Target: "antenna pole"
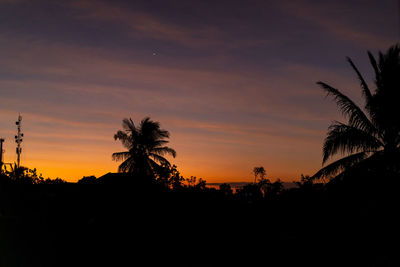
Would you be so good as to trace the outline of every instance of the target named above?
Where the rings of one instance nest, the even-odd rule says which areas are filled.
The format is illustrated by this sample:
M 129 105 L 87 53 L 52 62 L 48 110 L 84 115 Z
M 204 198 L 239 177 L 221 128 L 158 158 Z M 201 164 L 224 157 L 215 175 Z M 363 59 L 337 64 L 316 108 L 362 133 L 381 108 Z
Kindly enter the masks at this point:
M 21 144 L 23 140 L 23 134 L 21 131 L 21 127 L 22 117 L 20 114 L 18 117 L 18 121 L 16 122 L 17 128 L 17 134 L 15 137 L 15 141 L 17 144 L 16 152 L 17 154 L 17 168 L 21 167 L 20 166 L 20 156 L 22 152 Z

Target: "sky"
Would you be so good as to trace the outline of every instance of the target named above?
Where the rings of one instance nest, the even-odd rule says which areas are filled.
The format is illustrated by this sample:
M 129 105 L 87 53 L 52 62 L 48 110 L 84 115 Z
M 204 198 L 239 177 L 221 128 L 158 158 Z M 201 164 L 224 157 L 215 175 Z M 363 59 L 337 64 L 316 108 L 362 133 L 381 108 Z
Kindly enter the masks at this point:
M 264 166 L 267 178 L 288 181 L 298 180 L 301 174 L 312 175 L 322 167 L 322 145 L 329 124 L 334 120 L 343 120 L 333 101 L 316 85 L 316 81 L 324 81 L 338 88 L 361 104 L 361 92 L 355 75 L 345 58 L 350 56 L 371 84 L 373 79 L 366 52 L 384 51 L 397 42 L 400 35 L 398 2 L 394 0 L 328 0 L 324 1 L 308 0 L 187 1 L 181 0 L 90 1 L 0 0 L 0 137 L 6 138 L 4 160 L 11 163 L 16 161 L 14 136 L 18 114 L 22 115 L 22 130 L 25 136 L 22 145 L 21 165 L 38 170 L 44 177 L 59 178 L 74 182 L 85 176 L 98 176 L 117 171 L 118 163 L 111 160 L 111 153 L 125 150 L 112 136 L 120 129 L 123 117 L 138 122 L 148 116 L 170 132 L 170 146 L 177 151 L 177 158 L 169 158 L 185 177 L 196 176 L 211 182 L 253 181 L 252 169 L 256 166 Z

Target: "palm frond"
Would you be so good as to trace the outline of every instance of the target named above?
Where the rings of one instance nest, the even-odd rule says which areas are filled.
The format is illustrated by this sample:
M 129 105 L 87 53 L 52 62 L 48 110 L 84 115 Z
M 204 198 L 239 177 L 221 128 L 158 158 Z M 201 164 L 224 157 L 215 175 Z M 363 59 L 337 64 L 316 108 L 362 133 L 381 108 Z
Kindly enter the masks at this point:
M 347 57 L 347 60 L 353 69 L 356 73 L 358 78 L 359 79 L 363 94 L 366 100 L 366 107 L 368 110 L 369 103 L 371 103 L 372 95 L 370 90 L 366 82 L 360 72 L 351 59 L 352 58 Z
M 364 131 L 353 126 L 351 126 L 338 122 L 336 122 L 330 126 L 328 130 L 328 133 L 323 146 L 323 164 L 332 156 L 339 152 L 343 153 L 352 153 L 356 151 L 374 151 L 383 146 L 383 144 L 374 136 Z
M 150 158 L 151 156 L 154 160 L 155 161 L 168 166 L 170 165 L 169 161 L 165 158 L 164 157 L 154 153 L 150 153 Z
M 153 173 L 153 175 L 156 174 L 160 174 L 162 170 L 162 166 L 155 161 L 151 159 L 150 158 L 148 162 L 151 169 Z
M 154 134 L 159 128 L 160 130 L 160 126 L 159 122 L 152 121 L 149 117 L 145 117 L 140 123 L 139 129 L 143 135 L 150 134 Z
M 132 148 L 132 142 L 133 144 L 132 136 L 130 136 L 125 132 L 119 130 L 114 136 L 114 140 L 120 140 L 124 147 L 126 147 L 128 149 Z
M 315 179 L 328 178 L 332 177 L 338 173 L 347 169 L 351 167 L 365 159 L 368 155 L 368 153 L 366 152 L 358 152 L 360 153 L 353 154 L 338 160 L 328 165 L 321 169 L 315 174 L 310 178 Z
M 124 118 L 123 121 L 122 125 L 123 129 L 127 132 L 133 132 L 131 133 L 137 132 L 137 130 L 133 121 L 131 118 L 127 119 L 129 118 Z
M 157 132 L 157 137 L 160 138 L 168 138 L 170 137 L 170 133 L 169 132 L 165 130 L 159 129 Z
M 127 151 L 123 152 L 116 152 L 112 154 L 112 160 L 117 161 L 122 161 L 130 158 L 131 156 L 132 155 L 128 152 Z
M 151 149 L 151 152 L 155 154 L 157 154 L 161 156 L 168 155 L 172 155 L 175 159 L 176 155 L 176 151 L 173 149 L 169 147 L 163 146 L 165 147 L 156 147 Z
M 369 50 L 368 52 L 368 56 L 371 64 L 374 70 L 375 76 L 375 81 L 377 88 L 380 88 L 381 86 L 381 75 L 380 70 L 379 68 L 376 60 L 372 53 Z
M 123 173 L 128 172 L 132 172 L 132 162 L 130 158 L 127 159 L 120 164 L 118 168 L 118 172 Z
M 317 84 L 321 86 L 327 93 L 327 95 L 332 95 L 343 114 L 348 117 L 350 125 L 361 129 L 370 133 L 375 133 L 376 129 L 372 123 L 368 118 L 365 113 L 361 110 L 359 106 L 354 103 L 350 98 L 343 94 L 337 89 L 323 82 L 317 82 Z
M 156 140 L 150 140 L 151 144 L 150 142 L 149 145 L 151 147 L 157 148 L 155 147 L 160 147 L 170 142 L 167 140 L 158 139 Z
M 123 140 L 128 139 L 128 137 L 127 133 L 120 130 L 115 134 L 114 135 L 114 139 L 117 140 Z

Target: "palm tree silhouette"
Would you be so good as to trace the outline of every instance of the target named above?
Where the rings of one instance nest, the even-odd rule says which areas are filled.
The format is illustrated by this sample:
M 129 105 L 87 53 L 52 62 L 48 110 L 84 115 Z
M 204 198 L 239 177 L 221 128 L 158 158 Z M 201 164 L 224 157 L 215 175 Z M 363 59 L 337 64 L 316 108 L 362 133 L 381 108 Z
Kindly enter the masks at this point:
M 323 165 L 333 156 L 339 153 L 348 155 L 324 167 L 315 174 L 312 178 L 318 178 L 331 177 L 350 168 L 364 164 L 369 167 L 378 162 L 384 162 L 385 168 L 398 171 L 400 155 L 400 97 L 400 48 L 398 44 L 389 48 L 385 54 L 379 51 L 379 57 L 378 62 L 372 54 L 368 51 L 369 61 L 373 68 L 375 77 L 374 82 L 374 91 L 371 90 L 358 69 L 349 57 L 347 60 L 356 74 L 360 82 L 363 97 L 365 101 L 363 110 L 348 97 L 335 88 L 323 82 L 317 82 L 327 93 L 333 97 L 342 113 L 348 120 L 347 124 L 336 121 L 331 124 L 324 142 L 323 149 Z
M 163 156 L 170 155 L 176 158 L 176 153 L 174 149 L 164 146 L 170 141 L 164 140 L 170 136 L 168 131 L 161 129 L 159 122 L 152 121 L 148 116 L 140 122 L 139 126 L 135 126 L 134 122 L 130 119 L 125 118 L 122 123 L 123 129 L 118 131 L 114 136 L 114 140 L 120 140 L 123 146 L 128 149 L 128 151 L 112 153 L 112 159 L 116 161 L 122 161 L 118 168 L 118 172 L 126 172 L 141 176 L 150 176 L 154 178 L 162 170 L 163 166 L 170 166 L 169 161 Z

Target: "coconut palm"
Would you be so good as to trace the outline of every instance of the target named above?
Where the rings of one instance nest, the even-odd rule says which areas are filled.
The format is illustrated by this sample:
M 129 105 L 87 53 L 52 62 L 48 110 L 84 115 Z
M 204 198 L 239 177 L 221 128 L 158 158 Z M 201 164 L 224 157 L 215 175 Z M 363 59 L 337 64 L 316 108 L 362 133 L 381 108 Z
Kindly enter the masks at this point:
M 131 119 L 123 119 L 123 130 L 119 130 L 114 136 L 114 140 L 120 140 L 123 146 L 129 150 L 127 151 L 112 153 L 112 159 L 116 161 L 122 161 L 118 169 L 119 172 L 124 172 L 133 173 L 140 176 L 150 176 L 155 177 L 161 170 L 162 166 L 170 166 L 169 161 L 163 156 L 168 155 L 176 156 L 175 150 L 164 145 L 170 142 L 164 139 L 169 138 L 169 132 L 160 128 L 159 122 L 152 121 L 148 116 L 142 120 L 137 127 Z
M 319 178 L 332 177 L 344 171 L 360 165 L 366 168 L 371 168 L 378 162 L 383 163 L 386 170 L 399 171 L 400 139 L 400 55 L 400 49 L 398 45 L 394 45 L 385 54 L 379 52 L 378 62 L 373 55 L 368 51 L 369 60 L 374 72 L 374 87 L 371 89 L 351 59 L 347 57 L 347 60 L 357 76 L 361 85 L 362 95 L 365 101 L 363 109 L 356 104 L 348 97 L 335 88 L 323 82 L 317 82 L 327 94 L 333 97 L 342 113 L 349 120 L 345 123 L 336 121 L 331 124 L 324 142 L 323 149 L 323 165 L 335 155 L 339 153 L 346 155 L 346 156 L 324 167 L 315 174 L 312 178 Z

